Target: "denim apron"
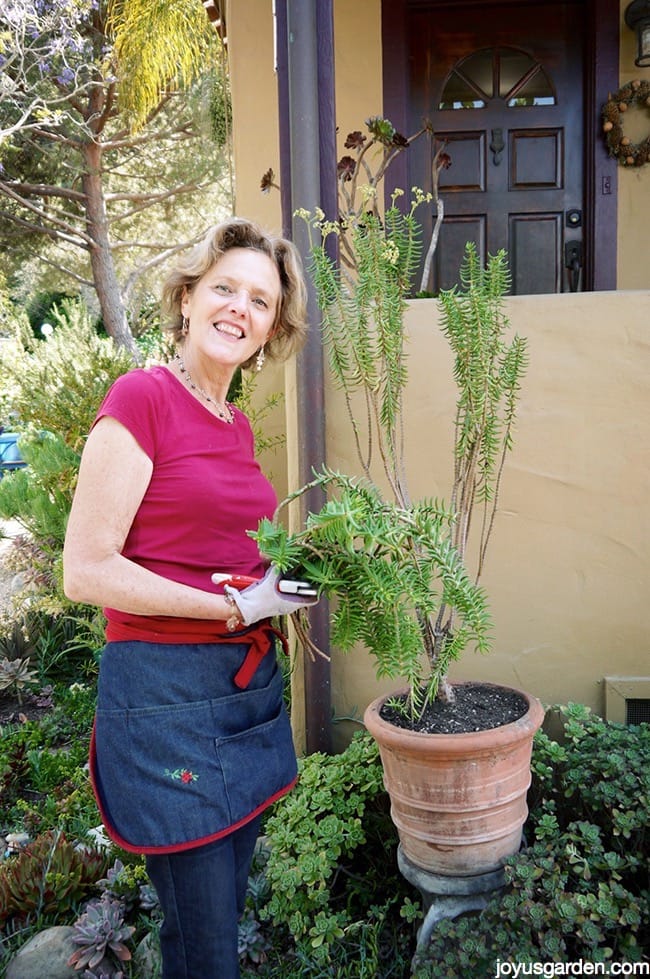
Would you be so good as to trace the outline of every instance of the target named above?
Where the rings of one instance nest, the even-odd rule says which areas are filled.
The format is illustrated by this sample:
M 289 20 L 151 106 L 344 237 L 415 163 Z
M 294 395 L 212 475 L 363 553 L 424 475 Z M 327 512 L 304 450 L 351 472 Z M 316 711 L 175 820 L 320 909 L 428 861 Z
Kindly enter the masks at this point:
M 101 657 L 98 698 L 90 758 L 91 779 L 107 833 L 121 848 L 138 853 L 169 853 L 209 843 L 243 825 L 292 788 L 298 772 L 290 725 L 283 701 L 283 680 L 275 657 L 275 641 L 272 629 L 258 627 L 225 637 L 223 642 L 192 644 L 163 644 L 140 641 L 108 642 Z

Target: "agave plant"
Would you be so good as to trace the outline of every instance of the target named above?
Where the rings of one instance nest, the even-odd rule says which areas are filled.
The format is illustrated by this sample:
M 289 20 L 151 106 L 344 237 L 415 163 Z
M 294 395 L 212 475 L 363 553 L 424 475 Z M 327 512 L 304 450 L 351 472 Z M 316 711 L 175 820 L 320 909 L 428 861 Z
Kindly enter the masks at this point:
M 75 922 L 74 931 L 71 937 L 72 942 L 81 947 L 70 956 L 67 964 L 78 970 L 85 968 L 92 970 L 99 966 L 106 967 L 113 955 L 121 962 L 131 960 L 131 952 L 126 944 L 135 930 L 134 926 L 126 925 L 124 921 L 124 908 L 122 903 L 112 898 L 108 893 L 104 893 L 101 899 L 89 903 L 83 915 Z
M 38 683 L 38 676 L 30 667 L 30 657 L 15 659 L 11 660 L 6 657 L 0 661 L 0 691 L 6 690 L 14 691 L 20 704 L 22 704 L 23 692 L 29 687 Z

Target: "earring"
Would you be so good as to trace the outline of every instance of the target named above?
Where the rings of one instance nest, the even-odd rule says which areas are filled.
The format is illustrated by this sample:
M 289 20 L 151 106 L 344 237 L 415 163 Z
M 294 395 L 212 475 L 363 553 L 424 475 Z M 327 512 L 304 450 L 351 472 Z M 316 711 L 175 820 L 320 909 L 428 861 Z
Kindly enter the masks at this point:
M 258 352 L 256 360 L 256 368 L 257 372 L 261 371 L 265 361 L 265 357 L 264 346 L 262 346 Z
M 183 315 L 182 320 L 182 324 L 181 331 L 183 336 L 187 336 L 189 332 L 189 319 Z

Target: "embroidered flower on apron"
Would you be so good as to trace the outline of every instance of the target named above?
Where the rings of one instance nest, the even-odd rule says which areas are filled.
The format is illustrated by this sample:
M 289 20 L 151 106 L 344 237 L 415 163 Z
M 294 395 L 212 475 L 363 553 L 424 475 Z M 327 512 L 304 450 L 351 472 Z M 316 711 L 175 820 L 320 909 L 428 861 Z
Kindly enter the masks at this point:
M 184 783 L 187 784 L 198 780 L 199 776 L 198 774 L 194 773 L 186 768 L 182 769 L 177 769 L 171 772 L 169 769 L 165 769 L 164 774 L 172 779 L 179 780 Z

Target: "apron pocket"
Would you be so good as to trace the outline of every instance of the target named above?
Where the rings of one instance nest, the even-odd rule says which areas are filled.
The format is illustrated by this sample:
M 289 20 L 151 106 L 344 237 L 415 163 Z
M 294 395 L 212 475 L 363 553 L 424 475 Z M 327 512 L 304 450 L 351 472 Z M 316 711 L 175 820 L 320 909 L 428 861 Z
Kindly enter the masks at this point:
M 289 719 L 282 703 L 278 712 L 272 720 L 233 736 L 217 738 L 215 744 L 224 781 L 232 823 L 237 823 L 264 804 L 268 804 L 295 779 L 297 772 L 295 753 Z

